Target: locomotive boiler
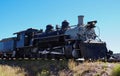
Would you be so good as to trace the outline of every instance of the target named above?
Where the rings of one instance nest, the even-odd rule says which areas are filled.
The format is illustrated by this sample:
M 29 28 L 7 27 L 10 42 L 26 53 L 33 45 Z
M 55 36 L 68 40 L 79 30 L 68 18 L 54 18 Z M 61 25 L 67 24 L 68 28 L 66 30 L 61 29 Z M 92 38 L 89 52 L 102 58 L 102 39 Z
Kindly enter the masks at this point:
M 60 58 L 78 58 L 91 59 L 108 58 L 112 55 L 112 51 L 108 50 L 106 46 L 106 43 L 96 38 L 98 37 L 95 32 L 95 29 L 93 28 L 97 27 L 94 25 L 98 22 L 96 21 L 90 21 L 86 24 L 83 23 L 83 20 L 84 16 L 78 16 L 78 24 L 74 26 L 70 26 L 68 21 L 66 20 L 63 21 L 61 27 L 56 26 L 56 28 L 55 30 L 51 24 L 50 26 L 50 24 L 46 26 L 46 30 L 44 32 L 41 28 L 41 30 L 35 29 L 30 28 L 26 30 L 14 33 L 15 34 L 18 36 L 16 37 L 4 39 L 3 38 L 0 42 L 0 53 L 1 57 L 7 57 L 14 58 L 12 57 L 18 58 L 22 57 L 23 58 Z

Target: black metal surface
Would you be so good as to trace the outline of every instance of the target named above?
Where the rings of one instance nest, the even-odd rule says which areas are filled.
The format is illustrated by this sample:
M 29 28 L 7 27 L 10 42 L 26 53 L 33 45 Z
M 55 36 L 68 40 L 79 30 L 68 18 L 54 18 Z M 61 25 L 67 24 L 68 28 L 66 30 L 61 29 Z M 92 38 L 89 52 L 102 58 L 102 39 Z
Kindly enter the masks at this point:
M 81 43 L 80 46 L 82 56 L 87 59 L 89 58 L 93 59 L 97 59 L 102 58 L 107 56 L 107 51 L 108 51 L 106 47 L 106 44 L 104 43 Z
M 58 46 L 65 46 L 65 42 L 66 44 L 65 39 L 69 38 L 69 36 L 67 35 L 57 35 L 55 36 L 51 36 L 39 38 L 34 39 L 33 44 L 34 46 L 38 46 L 40 48 L 50 48 Z

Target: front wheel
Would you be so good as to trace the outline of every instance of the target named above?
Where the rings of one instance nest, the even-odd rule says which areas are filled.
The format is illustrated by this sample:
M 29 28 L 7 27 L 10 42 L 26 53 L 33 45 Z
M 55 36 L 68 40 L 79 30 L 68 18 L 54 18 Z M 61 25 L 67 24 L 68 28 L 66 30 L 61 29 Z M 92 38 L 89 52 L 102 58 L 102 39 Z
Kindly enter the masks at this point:
M 76 59 L 81 57 L 80 52 L 80 50 L 73 49 L 72 54 L 73 58 L 75 58 Z

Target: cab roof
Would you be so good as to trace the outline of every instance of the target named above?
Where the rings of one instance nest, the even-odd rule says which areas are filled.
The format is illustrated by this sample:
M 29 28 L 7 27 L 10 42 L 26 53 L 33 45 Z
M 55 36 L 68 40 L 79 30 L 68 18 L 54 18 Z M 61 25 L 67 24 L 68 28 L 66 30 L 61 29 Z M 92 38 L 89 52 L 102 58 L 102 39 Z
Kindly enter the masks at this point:
M 24 33 L 28 31 L 40 31 L 37 29 L 29 28 L 26 30 L 20 31 L 12 34 L 15 34 L 13 35 L 17 34 Z

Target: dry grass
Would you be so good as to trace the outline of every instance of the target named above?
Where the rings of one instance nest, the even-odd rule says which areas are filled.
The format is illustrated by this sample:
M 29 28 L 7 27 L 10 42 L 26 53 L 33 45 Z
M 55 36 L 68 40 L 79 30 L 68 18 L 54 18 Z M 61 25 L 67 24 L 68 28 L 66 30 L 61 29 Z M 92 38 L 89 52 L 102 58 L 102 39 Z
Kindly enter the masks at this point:
M 89 62 L 79 63 L 79 64 L 73 61 L 71 61 L 67 64 L 69 65 L 69 69 L 73 71 L 73 75 L 76 76 L 90 76 L 88 75 L 93 76 L 109 76 L 113 75 L 111 74 L 113 70 L 114 67 L 120 63 L 115 63 L 101 62 L 100 61 L 94 62 Z M 120 71 L 120 68 L 119 69 Z
M 67 61 L 63 60 L 60 61 L 56 60 L 3 60 L 5 61 L 1 60 L 0 61 L 0 66 L 1 70 L 0 68 L 0 73 L 2 72 L 2 74 L 1 73 L 0 76 L 45 76 L 54 75 L 58 75 L 59 71 L 67 67 Z M 6 68 L 9 67 L 10 67 L 11 70 L 9 71 L 10 70 L 6 70 L 6 71 L 5 73 L 4 69 L 8 69 Z M 13 73 L 15 75 L 9 75 L 9 73 Z M 13 70 L 13 72 L 11 72 L 12 68 Z M 6 75 L 2 75 L 3 73 Z M 8 66 L 6 67 L 4 66 Z M 20 74 L 22 75 L 19 75 Z
M 23 71 L 25 70 L 19 67 L 13 67 L 6 65 L 0 65 L 0 76 L 25 76 L 26 74 L 27 73 Z
M 67 60 L 69 61 L 63 60 L 59 61 L 55 60 L 23 60 L 23 61 L 16 60 L 14 61 L 5 61 L 1 63 L 1 61 L 0 64 L 1 64 L 0 67 L 0 76 L 59 76 L 57 75 L 62 76 L 112 76 L 113 70 L 113 68 L 116 68 L 114 67 L 120 63 L 111 63 L 96 61 L 98 62 L 88 62 L 80 63 L 76 62 L 73 60 Z

